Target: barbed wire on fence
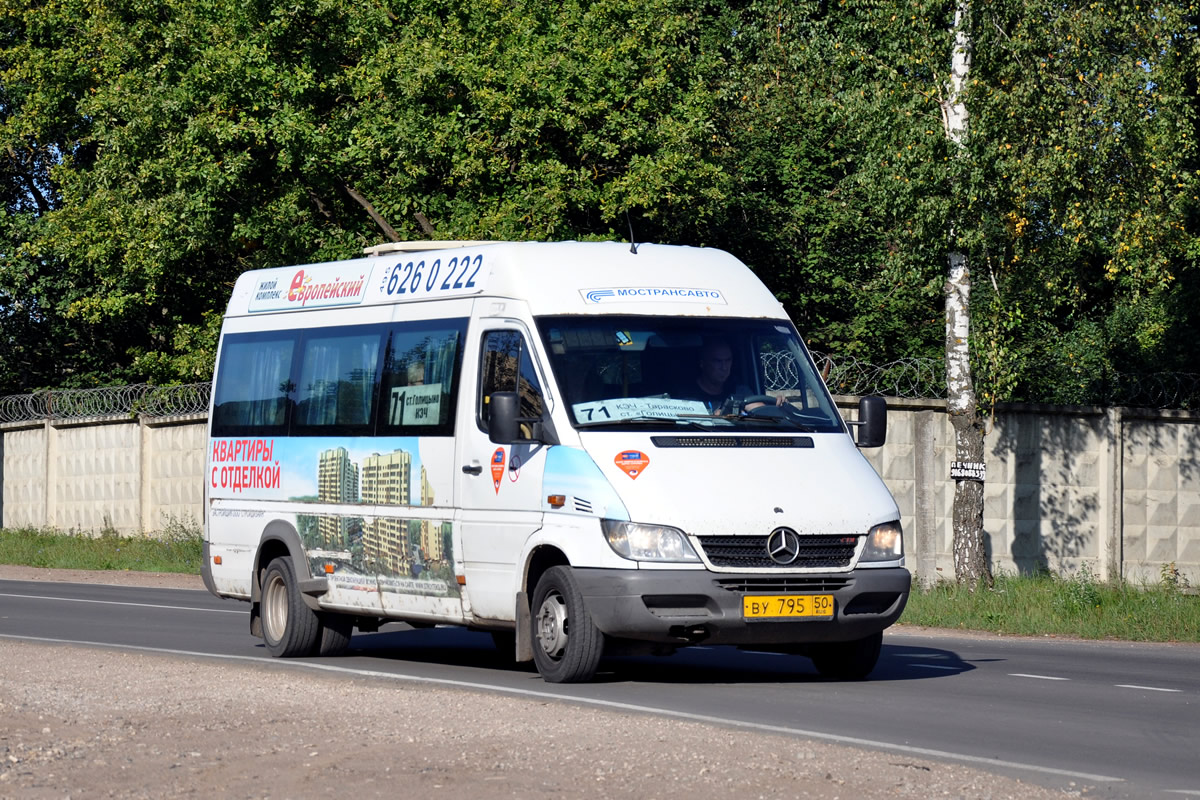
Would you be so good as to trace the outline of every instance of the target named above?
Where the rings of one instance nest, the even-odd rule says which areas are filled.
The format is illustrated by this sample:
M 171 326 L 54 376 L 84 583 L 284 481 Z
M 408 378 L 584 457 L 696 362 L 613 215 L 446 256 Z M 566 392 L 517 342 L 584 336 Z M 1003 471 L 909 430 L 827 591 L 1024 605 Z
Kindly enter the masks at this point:
M 913 358 L 901 359 L 880 365 L 869 364 L 852 357 L 835 360 L 826 353 L 812 352 L 818 370 L 825 378 L 826 384 L 835 395 L 861 395 L 874 394 L 904 398 L 937 398 L 945 396 L 944 371 L 941 360 L 931 358 Z M 800 388 L 800 372 L 790 353 L 764 353 L 761 357 L 767 390 L 784 390 Z
M 870 364 L 853 357 L 842 357 L 835 359 L 827 354 L 814 352 L 813 356 L 819 370 L 826 375 L 826 383 L 831 392 L 842 395 L 881 395 L 908 399 L 931 398 L 942 398 L 946 397 L 944 361 L 934 358 L 904 358 L 881 364 Z
M 155 386 L 144 384 L 83 389 L 44 390 L 31 393 L 0 397 L 0 422 L 22 422 L 27 421 L 140 415 L 154 418 L 207 413 L 212 383 L 205 382 L 178 386 Z
M 853 357 L 835 357 L 815 350 L 812 354 L 817 368 L 825 377 L 827 386 L 834 394 L 856 396 L 873 394 L 906 399 L 944 399 L 946 395 L 944 361 L 939 358 L 906 358 L 880 364 L 869 364 Z M 1070 387 L 1064 384 L 1051 396 L 1024 399 L 1031 401 L 1067 405 L 1100 405 L 1168 409 L 1192 409 L 1200 407 L 1200 374 L 1159 372 L 1138 374 L 1110 373 L 1086 386 Z M 788 353 L 767 353 L 762 357 L 767 390 L 785 390 L 799 386 L 799 371 Z M 981 386 L 987 377 L 977 371 L 976 382 Z
M 212 385 L 206 382 L 175 386 L 155 386 L 144 384 L 86 389 L 43 390 L 27 394 L 0 396 L 0 423 L 120 416 L 124 415 L 154 418 L 207 413 Z M 833 394 L 853 396 L 876 395 L 909 399 L 944 399 L 946 395 L 943 360 L 936 358 L 904 358 L 882 364 L 869 364 L 853 357 L 835 357 L 814 351 L 813 358 Z M 1134 407 L 1192 409 L 1200 407 L 1200 374 L 1192 373 L 1111 374 L 1097 385 L 1075 389 L 1069 396 L 1041 398 L 1042 402 L 1069 404 L 1115 405 Z M 789 353 L 767 353 L 762 358 L 767 390 L 785 390 L 800 387 L 800 372 Z

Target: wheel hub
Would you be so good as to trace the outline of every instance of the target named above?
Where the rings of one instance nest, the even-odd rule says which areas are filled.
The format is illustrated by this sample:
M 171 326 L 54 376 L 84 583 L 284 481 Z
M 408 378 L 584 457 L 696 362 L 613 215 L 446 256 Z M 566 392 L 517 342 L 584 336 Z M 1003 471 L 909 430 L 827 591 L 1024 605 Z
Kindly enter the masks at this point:
M 536 626 L 538 642 L 544 653 L 552 658 L 558 659 L 566 649 L 568 634 L 567 608 L 564 599 L 556 592 L 551 592 L 543 601 L 536 616 Z
M 286 628 L 288 612 L 286 586 L 278 574 L 272 574 L 263 590 L 262 611 L 265 632 L 271 641 L 280 641 Z

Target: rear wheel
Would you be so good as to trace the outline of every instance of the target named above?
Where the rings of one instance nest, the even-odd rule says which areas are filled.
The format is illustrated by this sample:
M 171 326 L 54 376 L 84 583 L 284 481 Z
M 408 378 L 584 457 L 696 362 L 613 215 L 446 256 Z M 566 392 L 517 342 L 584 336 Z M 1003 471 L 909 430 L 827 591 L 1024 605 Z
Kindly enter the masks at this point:
M 306 606 L 299 592 L 293 567 L 289 557 L 280 557 L 271 561 L 263 577 L 261 603 L 262 632 L 268 650 L 274 657 L 294 657 L 311 655 L 316 651 L 321 635 L 321 625 L 316 613 Z
M 319 614 L 321 632 L 317 648 L 317 655 L 324 656 L 340 656 L 349 648 L 354 625 L 353 617 L 347 615 L 324 612 Z
M 810 656 L 818 672 L 825 678 L 840 680 L 861 680 L 866 678 L 875 667 L 881 650 L 882 631 L 861 639 L 848 642 L 825 643 L 811 646 Z
M 534 659 L 538 671 L 546 681 L 556 683 L 586 682 L 594 676 L 603 652 L 604 635 L 594 624 L 584 605 L 583 597 L 569 567 L 557 566 L 549 569 L 540 578 L 534 592 L 531 605 L 531 635 Z

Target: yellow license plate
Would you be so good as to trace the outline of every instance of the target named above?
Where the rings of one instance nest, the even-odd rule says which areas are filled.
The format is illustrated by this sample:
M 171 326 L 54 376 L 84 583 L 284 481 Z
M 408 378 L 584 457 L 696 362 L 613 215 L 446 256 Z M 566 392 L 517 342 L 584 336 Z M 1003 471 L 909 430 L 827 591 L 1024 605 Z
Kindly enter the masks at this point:
M 791 595 L 743 596 L 743 618 L 748 619 L 807 618 L 824 618 L 829 619 L 834 616 L 834 606 L 833 595 Z

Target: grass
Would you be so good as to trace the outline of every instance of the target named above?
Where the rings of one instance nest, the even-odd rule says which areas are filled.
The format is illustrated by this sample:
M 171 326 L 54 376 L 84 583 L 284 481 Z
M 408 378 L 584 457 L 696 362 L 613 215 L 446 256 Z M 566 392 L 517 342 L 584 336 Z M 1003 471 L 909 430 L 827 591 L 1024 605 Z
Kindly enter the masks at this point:
M 119 570 L 199 574 L 202 554 L 201 533 L 196 525 L 172 519 L 163 529 L 149 536 L 124 537 L 110 529 L 99 532 L 63 532 L 32 529 L 0 529 L 0 564 L 84 570 Z
M 1099 582 L 1086 566 L 1068 577 L 1047 573 L 1032 576 L 996 575 L 994 589 L 971 592 L 952 583 L 940 583 L 925 591 L 915 585 L 900 623 L 943 628 L 976 630 L 1019 635 L 1058 635 L 1097 639 L 1168 642 L 1200 642 L 1200 599 L 1171 563 L 1162 568 L 1162 580 L 1156 584 L 1141 586 L 1129 584 L 1110 585 Z

